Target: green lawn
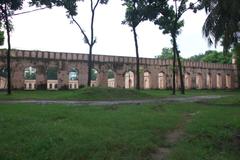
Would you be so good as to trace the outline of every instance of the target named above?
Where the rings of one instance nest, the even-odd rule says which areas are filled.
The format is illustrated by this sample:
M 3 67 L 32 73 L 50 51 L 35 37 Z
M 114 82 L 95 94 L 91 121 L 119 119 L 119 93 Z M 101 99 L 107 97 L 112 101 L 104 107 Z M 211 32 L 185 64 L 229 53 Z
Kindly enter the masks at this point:
M 140 91 L 132 89 L 122 89 L 102 88 L 81 88 L 83 89 L 75 90 L 69 90 L 49 91 L 45 90 L 27 91 L 13 91 L 12 95 L 7 95 L 6 92 L 0 92 L 0 100 L 23 99 L 54 99 L 75 100 L 108 100 L 129 99 L 148 99 L 152 98 L 156 99 L 157 98 L 171 96 L 171 90 L 140 90 Z M 209 94 L 215 95 L 224 94 L 224 95 L 239 94 L 240 90 L 234 90 L 236 91 L 228 90 L 187 90 L 185 96 L 206 95 L 211 95 Z M 177 92 L 177 95 L 180 96 L 180 92 Z
M 172 150 L 168 160 L 239 160 L 240 154 L 240 143 L 236 137 L 240 132 L 240 105 L 239 92 L 235 91 L 233 92 L 227 91 L 232 95 L 225 98 L 203 102 L 195 103 L 172 104 L 160 105 L 131 105 L 95 107 L 85 106 L 84 107 L 67 105 L 46 105 L 12 104 L 0 105 L 0 160 L 151 160 L 151 155 L 157 147 L 168 146 Z M 176 145 L 170 146 L 166 141 L 166 135 L 170 133 L 182 122 L 186 115 L 190 115 L 190 121 L 182 126 L 185 131 L 185 136 L 181 138 Z M 222 91 L 218 91 L 217 94 L 226 94 Z M 146 94 L 151 91 L 145 91 L 142 93 Z M 191 95 L 195 95 L 194 90 Z

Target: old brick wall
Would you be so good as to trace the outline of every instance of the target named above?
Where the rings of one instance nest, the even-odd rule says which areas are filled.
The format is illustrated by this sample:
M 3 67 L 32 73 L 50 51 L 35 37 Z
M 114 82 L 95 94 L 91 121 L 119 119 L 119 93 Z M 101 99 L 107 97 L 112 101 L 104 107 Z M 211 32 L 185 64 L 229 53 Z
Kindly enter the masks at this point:
M 24 70 L 28 67 L 33 67 L 37 69 L 36 78 L 36 82 L 37 88 L 42 89 L 46 88 L 47 78 L 47 70 L 50 68 L 56 68 L 57 70 L 58 88 L 68 88 L 69 77 L 69 73 L 72 68 L 76 68 L 79 73 L 78 81 L 79 85 L 87 85 L 87 64 L 88 56 L 87 54 L 67 53 L 37 51 L 12 50 L 11 55 L 12 59 L 11 63 L 12 73 L 12 82 L 13 88 L 18 89 L 24 88 Z M 183 61 L 183 67 L 184 75 L 188 75 L 190 78 L 190 88 L 208 88 L 207 83 L 207 75 L 210 74 L 211 88 L 218 88 L 217 80 L 221 79 L 221 88 L 226 88 L 226 76 L 229 75 L 231 82 L 231 88 L 235 88 L 237 83 L 237 76 L 236 65 L 226 64 L 218 64 L 187 61 Z M 115 77 L 115 86 L 119 88 L 125 88 L 125 72 L 132 71 L 136 77 L 136 59 L 133 57 L 111 56 L 99 55 L 93 55 L 93 68 L 98 71 L 97 82 L 99 86 L 108 86 L 108 70 L 113 70 Z M 140 61 L 141 80 L 140 84 L 142 89 L 144 86 L 144 72 L 149 72 L 149 84 L 150 88 L 159 88 L 159 73 L 163 73 L 165 78 L 164 81 L 166 88 L 172 88 L 172 60 L 163 60 L 148 58 L 141 58 Z M 0 68 L 6 67 L 6 61 L 5 50 L 0 50 Z M 177 72 L 177 86 L 180 87 L 179 75 Z M 136 85 L 136 79 L 134 77 L 135 83 Z M 202 84 L 196 84 L 200 82 Z

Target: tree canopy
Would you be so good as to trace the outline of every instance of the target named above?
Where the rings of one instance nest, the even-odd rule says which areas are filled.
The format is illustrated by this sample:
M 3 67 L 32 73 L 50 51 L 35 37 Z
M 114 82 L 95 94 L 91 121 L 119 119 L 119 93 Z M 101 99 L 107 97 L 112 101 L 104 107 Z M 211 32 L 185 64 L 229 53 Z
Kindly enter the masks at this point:
M 207 38 L 210 45 L 214 43 L 217 44 L 217 43 L 222 41 L 225 51 L 227 51 L 230 47 L 231 49 L 231 45 L 236 45 L 238 41 L 239 36 L 236 32 L 240 32 L 240 1 L 238 0 L 201 0 L 202 5 L 204 6 L 206 11 L 208 14 L 208 16 L 203 26 L 203 33 L 206 38 Z
M 231 52 L 228 54 L 223 54 L 223 52 L 219 52 L 214 50 L 210 50 L 208 51 L 207 51 L 203 54 L 195 55 L 189 58 L 189 60 L 198 61 L 213 63 L 214 63 L 231 64 L 232 62 L 232 58 L 233 52 Z
M 173 59 L 173 52 L 172 48 L 163 48 L 161 54 L 156 56 L 155 57 L 155 58 L 164 59 Z

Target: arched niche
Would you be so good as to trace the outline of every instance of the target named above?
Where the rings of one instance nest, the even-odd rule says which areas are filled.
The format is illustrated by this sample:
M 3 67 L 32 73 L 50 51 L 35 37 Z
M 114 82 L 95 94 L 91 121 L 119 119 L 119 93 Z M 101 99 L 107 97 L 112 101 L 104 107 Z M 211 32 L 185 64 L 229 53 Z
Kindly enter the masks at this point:
M 228 89 L 232 88 L 231 85 L 231 76 L 232 75 L 228 74 L 225 76 L 226 84 L 226 88 L 228 88 Z
M 48 68 L 47 71 L 47 89 L 50 90 L 57 90 L 58 88 L 58 72 L 57 68 L 51 67 L 53 68 Z
M 35 90 L 36 88 L 36 75 L 37 69 L 31 66 L 30 66 L 24 69 L 24 84 L 25 90 Z
M 99 84 L 99 74 L 97 70 L 98 69 L 93 68 L 91 71 L 91 87 L 97 87 Z
M 198 73 L 196 76 L 196 88 L 199 89 L 203 89 L 203 77 L 201 73 Z
M 222 76 L 219 72 L 216 76 L 216 85 L 218 89 L 221 89 L 222 87 Z
M 150 87 L 150 72 L 146 71 L 145 73 L 144 71 L 144 89 L 149 89 Z
M 1 68 L 0 69 L 0 89 L 6 89 L 7 87 L 7 68 L 5 67 Z
M 192 87 L 192 82 L 190 73 L 186 72 L 188 73 L 185 73 L 185 88 L 187 89 L 191 89 Z
M 206 84 L 207 84 L 207 88 L 210 89 L 212 88 L 212 74 L 211 73 L 207 73 Z
M 69 89 L 78 89 L 79 87 L 78 76 L 79 78 L 79 73 L 78 69 L 74 68 L 71 68 L 69 72 L 69 82 L 68 86 L 69 84 Z
M 166 76 L 164 72 L 160 72 L 159 74 L 158 72 L 158 88 L 161 89 L 166 89 Z
M 131 88 L 134 88 L 134 73 L 131 71 L 129 71 L 125 73 L 125 88 L 127 89 Z
M 110 68 L 107 73 L 108 79 L 108 87 L 115 88 L 116 84 L 115 78 L 115 74 Z

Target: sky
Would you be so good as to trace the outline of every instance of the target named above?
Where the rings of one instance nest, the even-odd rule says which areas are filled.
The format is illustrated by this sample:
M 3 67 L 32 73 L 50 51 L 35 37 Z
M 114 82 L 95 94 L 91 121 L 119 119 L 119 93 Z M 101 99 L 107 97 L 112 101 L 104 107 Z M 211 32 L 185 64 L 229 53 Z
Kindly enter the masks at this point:
M 11 35 L 12 48 L 17 49 L 61 52 L 88 53 L 88 45 L 84 43 L 82 34 L 79 29 L 75 24 L 71 24 L 69 19 L 66 16 L 66 9 L 59 7 L 55 7 L 51 9 L 47 9 L 31 13 L 14 16 L 12 18 L 14 29 Z M 96 11 L 95 23 L 94 25 L 97 42 L 94 47 L 93 54 L 109 55 L 128 56 L 135 57 L 135 48 L 133 34 L 130 27 L 126 25 L 122 25 L 122 21 L 124 20 L 125 8 L 122 4 L 122 0 L 110 0 L 107 5 L 99 5 Z M 206 40 L 202 35 L 202 26 L 205 20 L 206 16 L 204 11 L 199 12 L 195 15 L 192 11 L 188 11 L 183 17 L 185 24 L 177 40 L 181 56 L 187 58 L 193 55 L 206 52 L 206 50 L 215 49 L 214 47 L 209 48 Z M 166 47 L 170 48 L 172 45 L 170 41 L 171 39 L 169 35 L 163 35 L 161 30 L 151 22 L 146 21 L 140 24 L 137 28 L 139 47 L 140 57 L 144 57 L 153 58 L 157 55 L 161 55 L 162 48 Z M 83 2 L 79 2 L 78 9 L 78 15 L 75 19 L 82 25 L 86 33 L 89 35 L 90 21 L 90 6 L 88 1 Z M 32 10 L 33 8 L 24 7 L 22 11 L 16 11 L 16 13 L 28 10 Z M 6 48 L 6 41 L 5 44 L 2 48 Z M 219 46 L 217 50 L 221 49 Z

